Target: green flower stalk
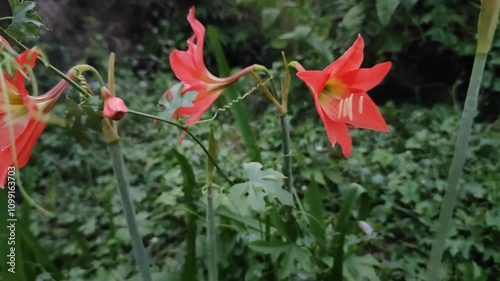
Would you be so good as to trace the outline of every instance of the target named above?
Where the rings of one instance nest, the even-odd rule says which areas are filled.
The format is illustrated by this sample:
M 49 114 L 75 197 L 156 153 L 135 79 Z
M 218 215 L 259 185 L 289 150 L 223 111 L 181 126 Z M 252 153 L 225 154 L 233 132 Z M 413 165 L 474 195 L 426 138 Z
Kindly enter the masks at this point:
M 128 182 L 126 178 L 126 170 L 123 155 L 119 141 L 119 137 L 117 127 L 115 121 L 104 117 L 102 124 L 103 124 L 103 133 L 112 161 L 114 173 L 117 180 L 117 184 L 121 198 L 123 208 L 132 244 L 132 249 L 135 261 L 137 264 L 141 277 L 143 281 L 151 281 L 152 279 L 149 266 L 149 258 L 147 254 L 140 234 L 138 228 L 135 209 L 130 196 Z M 115 97 L 114 76 L 114 69 L 115 57 L 113 53 L 109 56 L 108 82 L 111 90 L 108 95 Z
M 214 163 L 207 158 L 206 163 L 206 169 L 207 177 L 206 181 L 207 195 L 207 206 L 206 213 L 207 229 L 207 233 L 208 265 L 208 281 L 218 281 L 217 252 L 217 242 L 216 235 L 217 233 L 215 219 L 215 213 L 213 201 L 213 183 L 214 167 Z M 215 139 L 213 131 L 211 131 L 209 138 L 209 154 L 215 159 L 217 159 L 218 153 L 218 144 Z
M 461 121 L 456 143 L 454 155 L 450 167 L 448 177 L 448 186 L 442 203 L 438 220 L 438 227 L 432 248 L 427 270 L 427 280 L 440 280 L 441 261 L 445 247 L 445 242 L 451 227 L 452 217 L 458 194 L 458 182 L 462 175 L 463 169 L 474 117 L 476 115 L 477 107 L 478 95 L 488 52 L 490 48 L 498 21 L 500 6 L 500 0 L 483 0 L 478 25 L 478 42 L 472 71 Z

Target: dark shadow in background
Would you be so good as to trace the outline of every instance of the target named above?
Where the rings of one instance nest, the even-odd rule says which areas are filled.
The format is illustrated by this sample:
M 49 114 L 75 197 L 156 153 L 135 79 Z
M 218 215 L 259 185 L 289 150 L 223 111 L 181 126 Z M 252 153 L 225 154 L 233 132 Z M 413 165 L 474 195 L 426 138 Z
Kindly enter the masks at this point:
M 0 18 L 5 17 L 11 16 L 11 11 L 10 6 L 8 0 L 0 0 Z M 0 21 L 0 26 L 3 28 L 7 28 L 10 23 L 10 21 L 6 20 L 4 21 Z

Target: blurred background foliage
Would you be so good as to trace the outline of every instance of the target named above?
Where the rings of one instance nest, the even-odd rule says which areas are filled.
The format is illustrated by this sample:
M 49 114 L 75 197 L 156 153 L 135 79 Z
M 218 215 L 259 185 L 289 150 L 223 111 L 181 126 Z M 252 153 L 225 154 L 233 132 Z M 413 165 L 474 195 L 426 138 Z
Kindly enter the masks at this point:
M 174 48 L 186 49 L 186 40 L 192 33 L 186 19 L 188 8 L 196 4 L 196 17 L 206 26 L 216 27 L 230 66 L 240 68 L 255 63 L 266 65 L 278 77 L 282 70 L 280 52 L 284 50 L 289 60 L 297 60 L 308 69 L 322 69 L 340 55 L 361 33 L 366 42 L 364 67 L 389 59 L 394 67 L 382 84 L 370 92 L 390 126 L 390 133 L 384 134 L 362 130 L 352 130 L 354 150 L 349 159 L 343 159 L 338 147 L 332 150 L 307 89 L 295 78 L 292 84 L 291 101 L 294 168 L 301 197 L 316 182 L 325 208 L 325 225 L 332 224 L 340 207 L 343 190 L 354 181 L 366 190 L 353 217 L 369 223 L 377 234 L 367 235 L 353 225 L 346 240 L 345 280 L 421 280 L 430 249 L 433 221 L 437 218 L 473 58 L 479 3 L 475 1 L 443 0 L 404 0 L 284 1 L 246 0 L 228 1 L 118 0 L 100 1 L 68 0 L 37 2 L 37 9 L 48 27 L 39 38 L 25 39 L 27 45 L 39 45 L 57 67 L 67 69 L 77 62 L 91 63 L 105 74 L 108 53 L 117 52 L 117 91 L 130 108 L 153 113 L 158 110 L 157 101 L 174 81 L 167 57 Z M 65 128 L 52 126 L 41 136 L 28 167 L 21 171 L 24 183 L 36 200 L 59 215 L 50 219 L 29 208 L 26 204 L 20 204 L 25 220 L 23 242 L 26 280 L 138 280 L 133 266 L 128 237 L 106 149 L 98 134 L 89 130 L 84 141 L 76 141 Z M 178 130 L 157 126 L 128 115 L 120 124 L 134 199 L 145 244 L 152 259 L 156 280 L 178 280 L 184 259 L 187 211 L 183 197 L 181 173 L 174 149 L 185 155 L 190 162 L 199 181 L 204 178 L 204 155 L 188 137 L 180 147 Z M 500 39 L 497 35 L 488 61 L 480 97 L 480 109 L 462 184 L 461 201 L 455 213 L 455 225 L 444 257 L 447 280 L 495 280 L 500 274 L 500 201 L 498 163 L 500 147 L 499 92 Z M 257 240 L 258 232 L 236 219 L 221 215 L 219 219 L 220 276 L 228 280 L 278 280 L 267 263 L 266 254 L 274 255 L 281 261 L 286 258 L 276 248 L 247 247 Z M 281 147 L 278 117 L 261 94 L 255 93 L 245 99 L 262 153 L 264 168 L 281 169 L 281 158 L 275 158 Z M 241 163 L 249 161 L 230 112 L 225 112 L 207 126 L 195 126 L 192 131 L 204 137 L 213 127 L 220 142 L 220 164 L 238 180 L 242 176 Z M 299 254 L 306 261 L 295 270 L 296 280 L 313 280 L 320 268 L 309 260 L 322 250 L 306 235 L 301 244 L 314 254 Z M 204 280 L 205 234 L 202 190 L 198 190 L 197 262 L 199 280 Z M 206 43 L 205 58 L 208 69 L 218 75 L 214 51 Z M 49 88 L 57 79 L 38 66 L 41 88 Z M 233 86 L 242 94 L 255 85 L 249 78 Z M 54 112 L 63 117 L 67 108 L 60 106 Z

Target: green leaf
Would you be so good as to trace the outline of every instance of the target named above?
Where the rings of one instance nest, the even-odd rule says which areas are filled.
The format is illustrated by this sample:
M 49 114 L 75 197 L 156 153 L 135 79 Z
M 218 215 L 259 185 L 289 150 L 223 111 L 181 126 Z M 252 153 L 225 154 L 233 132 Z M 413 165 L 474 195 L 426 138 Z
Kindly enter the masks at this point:
M 352 213 L 356 199 L 364 192 L 364 188 L 358 184 L 352 183 L 347 189 L 344 193 L 343 200 L 337 220 L 335 227 L 335 232 L 333 240 L 333 249 L 334 263 L 331 276 L 332 280 L 342 280 L 343 276 L 344 247 L 345 237 L 349 229 L 349 218 Z
M 162 205 L 171 206 L 176 206 L 177 204 L 177 197 L 166 191 L 167 192 L 162 192 L 160 196 L 155 200 L 155 203 L 164 204 Z
M 273 260 L 277 260 L 280 255 L 285 254 L 285 256 L 281 259 L 280 264 L 279 277 L 281 281 L 291 275 L 295 270 L 298 264 L 307 259 L 310 254 L 304 249 L 298 246 L 294 242 L 271 241 L 270 242 L 264 241 L 254 241 L 249 244 L 249 248 L 257 252 L 271 255 Z
M 37 37 L 40 28 L 44 27 L 43 19 L 38 15 L 35 9 L 35 2 L 19 0 L 9 0 L 10 5 L 12 10 L 13 17 L 11 25 L 8 27 L 7 32 L 9 33 L 17 39 L 20 40 L 24 39 L 26 37 Z
M 262 25 L 263 29 L 266 29 L 273 25 L 274 23 L 280 15 L 281 9 L 277 8 L 264 8 L 262 11 Z
M 357 256 L 353 256 L 349 257 L 345 262 L 345 266 L 346 270 L 344 276 L 346 281 L 356 281 L 361 280 L 376 281 L 380 281 L 380 279 L 377 275 L 375 269 L 380 263 L 371 255 Z
M 247 182 L 236 184 L 231 187 L 229 197 L 235 201 L 246 202 L 249 207 L 255 211 L 264 213 L 266 204 L 265 199 L 266 195 L 271 200 L 278 199 L 283 205 L 293 206 L 293 198 L 291 193 L 282 188 L 285 177 L 284 175 L 272 169 L 262 170 L 262 164 L 256 162 L 244 163 L 243 167 L 249 179 Z
M 364 20 L 365 16 L 365 7 L 363 3 L 361 1 L 361 3 L 354 6 L 350 9 L 347 12 L 343 17 L 342 20 L 339 25 L 349 30 L 355 30 L 360 28 Z
M 288 252 L 290 249 L 294 244 L 292 242 L 272 241 L 269 242 L 267 241 L 258 240 L 260 241 L 255 241 L 248 244 L 249 248 L 253 250 L 254 251 L 262 253 L 272 255 L 273 259 L 277 258 L 280 254 Z
M 186 228 L 186 254 L 181 274 L 181 280 L 197 281 L 196 249 L 196 235 L 197 225 L 196 207 L 194 201 L 194 195 L 196 183 L 196 180 L 194 172 L 186 157 L 174 149 L 174 153 L 180 163 L 183 179 L 183 188 L 185 204 L 189 210 L 187 217 Z
M 289 250 L 286 254 L 282 262 L 281 263 L 281 267 L 279 273 L 279 278 L 282 280 L 290 276 L 295 270 L 298 265 L 299 264 L 309 259 L 310 253 L 303 248 L 299 247 L 294 244 Z
M 301 39 L 306 38 L 309 36 L 310 36 L 311 31 L 311 27 L 307 26 L 299 25 L 301 26 L 297 26 L 293 31 L 283 34 L 278 38 L 281 39 L 285 40 L 292 39 Z
M 165 109 L 160 113 L 160 117 L 169 120 L 171 120 L 173 116 L 179 108 L 184 107 L 192 107 L 195 105 L 191 102 L 197 97 L 198 93 L 193 91 L 186 92 L 185 94 L 181 95 L 183 84 L 181 83 L 176 83 L 171 89 L 171 97 L 166 96 L 161 98 L 158 103 Z
M 312 182 L 305 192 L 304 198 L 306 210 L 310 213 L 311 219 L 309 224 L 311 233 L 319 240 L 324 240 L 324 217 L 323 199 L 325 195 L 324 190 L 318 188 L 316 181 L 313 180 Z
M 399 5 L 401 0 L 377 0 L 376 3 L 376 12 L 382 26 L 387 26 L 390 22 L 392 16 L 393 16 L 394 12 Z

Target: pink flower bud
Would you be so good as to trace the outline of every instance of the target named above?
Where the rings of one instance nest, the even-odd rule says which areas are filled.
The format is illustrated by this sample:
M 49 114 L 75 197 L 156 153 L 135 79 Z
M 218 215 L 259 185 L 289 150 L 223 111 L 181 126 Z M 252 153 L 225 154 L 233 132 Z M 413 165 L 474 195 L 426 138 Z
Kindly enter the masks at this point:
M 104 88 L 101 89 L 104 99 L 103 117 L 109 118 L 116 121 L 121 119 L 125 116 L 128 111 L 128 109 L 122 99 L 117 97 L 113 97 L 110 93 L 108 89 Z

